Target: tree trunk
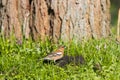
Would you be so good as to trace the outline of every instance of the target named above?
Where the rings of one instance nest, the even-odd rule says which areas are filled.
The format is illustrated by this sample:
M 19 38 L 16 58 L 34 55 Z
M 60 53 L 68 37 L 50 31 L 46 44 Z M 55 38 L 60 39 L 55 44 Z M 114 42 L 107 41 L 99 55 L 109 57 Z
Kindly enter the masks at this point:
M 1 0 L 0 3 L 0 22 L 1 32 L 4 33 L 5 36 L 11 36 L 11 33 L 15 35 L 18 40 L 22 40 L 23 36 L 27 39 L 31 37 L 36 40 L 38 39 L 42 39 L 43 40 L 46 38 L 51 38 L 55 41 L 57 41 L 60 39 L 65 40 L 63 41 L 68 41 L 72 39 L 78 40 L 78 41 L 84 38 L 96 38 L 107 37 L 110 33 L 110 15 L 109 11 L 110 7 L 110 1 L 108 0 L 63 0 Z

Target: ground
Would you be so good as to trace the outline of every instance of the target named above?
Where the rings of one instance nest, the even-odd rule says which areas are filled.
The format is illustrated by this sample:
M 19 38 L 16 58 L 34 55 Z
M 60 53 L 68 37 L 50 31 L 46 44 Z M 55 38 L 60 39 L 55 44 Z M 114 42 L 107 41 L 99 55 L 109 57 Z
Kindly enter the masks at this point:
M 38 42 L 34 42 L 31 40 L 24 40 L 22 45 L 16 44 L 13 38 L 12 41 L 4 39 L 5 38 L 0 38 L 0 80 L 5 80 L 5 79 L 9 80 L 20 79 L 24 79 L 29 80 L 27 79 L 44 80 L 69 80 L 119 80 L 120 78 L 120 73 L 119 75 L 120 69 L 120 45 L 115 39 L 110 37 L 111 38 L 97 40 L 93 39 L 86 41 L 84 40 L 83 42 L 75 43 L 74 40 L 70 43 L 65 43 L 61 41 L 60 40 L 59 44 L 53 44 L 52 42 L 48 41 L 44 42 L 40 41 Z M 65 52 L 65 56 L 73 56 L 81 55 L 84 59 L 84 63 L 78 65 L 71 61 L 71 62 L 62 67 L 56 64 L 52 63 L 47 64 L 42 62 L 44 61 L 41 59 L 48 54 L 50 52 L 56 49 L 61 44 L 65 45 L 66 47 Z

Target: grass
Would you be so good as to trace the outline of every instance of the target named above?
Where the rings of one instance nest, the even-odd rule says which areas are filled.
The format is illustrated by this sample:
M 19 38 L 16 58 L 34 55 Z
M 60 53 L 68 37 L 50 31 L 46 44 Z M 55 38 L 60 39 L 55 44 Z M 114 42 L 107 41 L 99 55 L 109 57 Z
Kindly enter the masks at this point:
M 96 40 L 94 39 L 77 43 L 74 43 L 74 41 L 70 43 L 64 43 L 61 41 L 58 43 L 61 44 L 66 45 L 67 48 L 65 50 L 65 55 L 73 55 L 71 56 L 79 55 L 83 55 L 83 56 L 85 59 L 86 64 L 80 65 L 78 66 L 69 64 L 68 63 L 66 67 L 60 67 L 51 63 L 49 64 L 43 64 L 43 61 L 40 59 L 42 58 L 48 54 L 50 52 L 57 48 L 58 44 L 53 44 L 53 43 L 49 41 L 44 42 L 38 41 L 40 42 L 34 42 L 30 40 L 28 41 L 24 40 L 23 45 L 16 45 L 14 39 L 11 43 L 10 41 L 3 38 L 0 38 L 0 80 L 17 80 L 21 79 L 24 80 L 120 80 L 120 45 L 118 44 L 116 44 L 115 40 L 105 39 Z M 93 68 L 95 64 L 100 64 L 102 69 L 100 71 L 99 69 L 95 71 Z

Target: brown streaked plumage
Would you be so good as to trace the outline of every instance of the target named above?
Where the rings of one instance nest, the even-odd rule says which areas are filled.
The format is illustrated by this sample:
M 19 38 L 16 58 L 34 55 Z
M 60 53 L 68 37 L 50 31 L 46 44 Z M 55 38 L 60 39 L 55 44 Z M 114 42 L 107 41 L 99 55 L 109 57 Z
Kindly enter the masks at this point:
M 63 57 L 64 53 L 64 48 L 66 47 L 62 46 L 60 47 L 58 47 L 60 48 L 55 51 L 51 53 L 44 58 L 44 60 L 53 60 L 55 62 L 57 60 L 61 59 Z

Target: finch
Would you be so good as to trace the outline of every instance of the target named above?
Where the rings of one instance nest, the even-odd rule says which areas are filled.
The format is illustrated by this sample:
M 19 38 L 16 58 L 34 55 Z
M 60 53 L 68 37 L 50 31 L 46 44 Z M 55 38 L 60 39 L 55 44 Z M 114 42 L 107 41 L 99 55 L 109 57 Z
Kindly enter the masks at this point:
M 61 59 L 63 57 L 64 53 L 64 48 L 66 47 L 62 46 L 60 47 L 56 50 L 57 51 L 52 52 L 49 54 L 44 58 L 42 59 L 47 60 L 53 60 L 55 62 L 57 60 Z

